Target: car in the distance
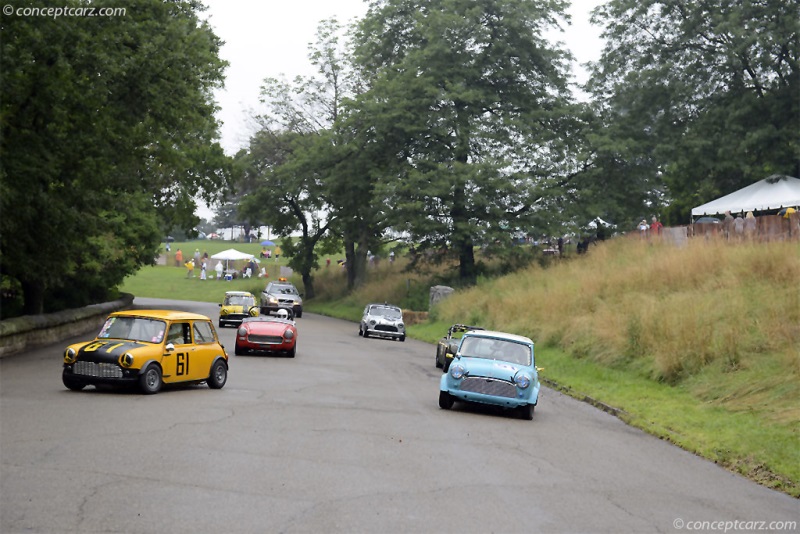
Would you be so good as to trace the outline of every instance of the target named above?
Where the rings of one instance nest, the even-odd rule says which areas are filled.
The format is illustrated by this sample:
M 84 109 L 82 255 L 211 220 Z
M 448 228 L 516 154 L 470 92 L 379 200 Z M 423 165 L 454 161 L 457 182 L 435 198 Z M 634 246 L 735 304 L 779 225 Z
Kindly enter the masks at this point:
M 300 318 L 303 312 L 303 305 L 302 296 L 294 285 L 285 278 L 279 278 L 278 280 L 269 282 L 261 294 L 260 301 L 260 311 L 262 315 L 268 315 L 272 312 L 276 312 L 282 308 L 291 308 L 295 317 Z
M 439 406 L 443 409 L 450 409 L 456 401 L 460 401 L 492 405 L 515 411 L 524 419 L 531 420 L 539 398 L 540 386 L 534 353 L 534 344 L 530 338 L 508 333 L 482 330 L 474 330 L 465 332 L 448 372 L 442 375 L 440 381 Z
M 443 372 L 447 372 L 450 364 L 456 352 L 462 336 L 465 332 L 473 330 L 483 330 L 483 327 L 472 326 L 461 324 L 454 324 L 448 330 L 447 334 L 441 338 L 437 344 L 435 363 L 436 368 L 442 368 Z
M 63 360 L 62 381 L 69 390 L 80 390 L 89 385 L 138 385 L 144 394 L 156 394 L 165 384 L 206 382 L 211 389 L 220 389 L 226 384 L 228 373 L 228 357 L 218 338 L 211 319 L 203 315 L 188 312 L 167 310 L 135 310 L 111 313 L 94 340 L 73 344 L 66 348 Z
M 381 304 L 377 303 L 367 304 L 364 310 L 359 326 L 359 335 L 368 338 L 369 336 L 384 337 L 405 341 L 406 333 L 403 317 L 402 309 L 397 306 L 386 303 Z
M 222 303 L 219 304 L 220 308 L 220 312 L 218 322 L 220 328 L 224 327 L 228 325 L 238 326 L 245 317 L 257 316 L 259 313 L 259 307 L 256 302 L 256 298 L 252 293 L 244 291 L 230 291 L 226 292 Z
M 279 352 L 295 358 L 297 347 L 298 333 L 291 308 L 278 310 L 277 316 L 259 316 L 245 318 L 237 329 L 235 345 L 235 356 L 257 353 L 274 353 Z

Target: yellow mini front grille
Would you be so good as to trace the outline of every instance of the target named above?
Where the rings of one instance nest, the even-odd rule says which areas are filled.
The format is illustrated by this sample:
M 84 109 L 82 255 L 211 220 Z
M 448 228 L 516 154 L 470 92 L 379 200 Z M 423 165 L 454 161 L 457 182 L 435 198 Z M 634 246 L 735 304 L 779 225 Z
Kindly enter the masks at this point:
M 119 365 L 110 363 L 97 363 L 91 362 L 79 361 L 74 364 L 73 373 L 79 375 L 106 378 L 121 378 L 123 374 L 122 368 Z

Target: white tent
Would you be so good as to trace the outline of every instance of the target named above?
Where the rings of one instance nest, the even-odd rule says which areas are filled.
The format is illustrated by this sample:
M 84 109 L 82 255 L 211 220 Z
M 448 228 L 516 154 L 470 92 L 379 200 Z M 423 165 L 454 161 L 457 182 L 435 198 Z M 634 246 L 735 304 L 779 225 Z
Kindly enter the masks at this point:
M 212 259 L 225 260 L 233 261 L 238 260 L 252 259 L 255 255 L 242 252 L 235 249 L 228 249 L 211 256 Z
M 226 271 L 229 270 L 229 261 L 244 260 L 254 259 L 254 255 L 242 252 L 235 249 L 228 249 L 211 256 L 210 259 L 222 260 L 226 260 Z
M 800 206 L 800 179 L 787 176 L 773 175 L 732 193 L 692 209 L 692 216 L 696 216 L 722 214 L 728 211 L 735 213 L 751 211 L 761 211 Z

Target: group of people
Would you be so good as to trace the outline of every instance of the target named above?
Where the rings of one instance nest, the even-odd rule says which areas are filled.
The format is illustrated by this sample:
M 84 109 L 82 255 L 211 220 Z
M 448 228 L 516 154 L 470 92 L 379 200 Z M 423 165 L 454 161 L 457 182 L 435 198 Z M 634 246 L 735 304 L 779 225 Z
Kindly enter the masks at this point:
M 200 269 L 199 280 L 204 280 L 215 277 L 219 280 L 223 280 L 228 273 L 231 277 L 240 277 L 247 278 L 253 276 L 262 277 L 267 276 L 265 269 L 259 270 L 256 260 L 252 259 L 239 271 L 226 271 L 222 261 L 217 261 L 213 268 L 214 273 L 208 273 L 211 269 L 211 262 L 208 253 L 204 252 L 201 256 L 200 250 L 196 249 L 192 257 L 185 261 L 183 252 L 179 247 L 175 253 L 175 266 L 179 267 L 182 266 L 186 269 L 186 278 L 195 278 L 195 269 Z M 267 249 L 261 251 L 261 256 L 269 258 L 273 255 Z M 280 252 L 277 248 L 275 256 L 277 258 Z
M 739 240 L 752 238 L 755 234 L 757 229 L 757 224 L 753 211 L 747 212 L 743 219 L 741 212 L 734 218 L 730 211 L 726 211 L 723 223 L 723 230 L 725 239 L 734 239 Z
M 274 256 L 276 259 L 280 258 L 281 252 L 280 247 L 275 247 L 274 253 L 269 249 L 263 246 L 259 256 L 262 258 L 268 259 Z
M 660 236 L 663 231 L 663 225 L 656 216 L 653 216 L 649 225 L 645 219 L 641 220 L 637 227 L 642 237 L 645 238 L 649 236 Z

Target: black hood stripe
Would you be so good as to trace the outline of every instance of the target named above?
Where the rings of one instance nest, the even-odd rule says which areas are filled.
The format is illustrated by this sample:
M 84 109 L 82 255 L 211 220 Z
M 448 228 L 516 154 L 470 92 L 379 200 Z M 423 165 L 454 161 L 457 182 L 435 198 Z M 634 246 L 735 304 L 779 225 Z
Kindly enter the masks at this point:
M 78 352 L 78 360 L 100 363 L 109 362 L 116 362 L 122 354 L 131 350 L 146 346 L 145 344 L 131 341 L 109 340 L 96 340 L 82 347 Z

